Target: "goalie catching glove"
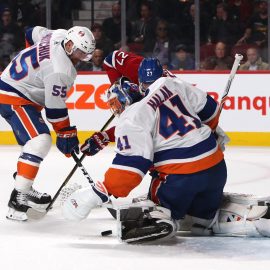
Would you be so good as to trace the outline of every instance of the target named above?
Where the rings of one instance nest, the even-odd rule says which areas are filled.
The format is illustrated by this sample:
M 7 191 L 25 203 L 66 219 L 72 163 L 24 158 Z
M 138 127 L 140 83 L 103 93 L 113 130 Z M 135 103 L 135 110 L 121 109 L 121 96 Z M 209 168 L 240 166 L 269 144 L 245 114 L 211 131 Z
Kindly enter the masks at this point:
M 76 221 L 80 221 L 87 218 L 91 210 L 105 203 L 109 202 L 109 198 L 108 193 L 105 187 L 101 182 L 98 182 L 89 187 L 80 189 L 74 192 L 64 203 L 62 209 L 63 214 L 66 219 Z
M 92 156 L 96 154 L 101 150 L 107 146 L 110 142 L 114 142 L 115 140 L 114 132 L 115 128 L 116 127 L 113 127 L 109 129 L 109 130 L 101 132 L 95 132 L 91 137 L 87 139 L 80 149 L 83 153 L 89 156 Z

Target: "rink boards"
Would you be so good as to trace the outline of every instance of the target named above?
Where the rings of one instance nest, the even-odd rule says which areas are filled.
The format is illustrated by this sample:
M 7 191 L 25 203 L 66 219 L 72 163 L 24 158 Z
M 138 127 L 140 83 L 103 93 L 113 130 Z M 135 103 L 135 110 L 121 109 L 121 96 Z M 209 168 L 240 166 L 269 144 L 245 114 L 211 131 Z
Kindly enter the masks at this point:
M 227 132 L 231 139 L 231 145 L 245 145 L 270 146 L 270 121 L 269 117 L 270 99 L 270 72 L 258 72 L 254 73 L 242 72 L 238 72 L 234 79 L 220 118 L 220 126 Z M 74 85 L 68 95 L 67 103 L 72 125 L 76 125 L 79 131 L 79 136 L 81 142 L 90 135 L 92 131 L 99 130 L 111 115 L 105 100 L 104 94 L 110 85 L 107 75 L 102 72 L 89 73 L 83 72 L 78 75 Z M 227 82 L 229 76 L 229 72 L 182 72 L 175 74 L 180 78 L 190 83 L 207 92 L 216 100 L 220 100 Z M 0 144 L 14 144 L 16 143 L 9 125 L 5 123 L 4 119 L 0 117 Z

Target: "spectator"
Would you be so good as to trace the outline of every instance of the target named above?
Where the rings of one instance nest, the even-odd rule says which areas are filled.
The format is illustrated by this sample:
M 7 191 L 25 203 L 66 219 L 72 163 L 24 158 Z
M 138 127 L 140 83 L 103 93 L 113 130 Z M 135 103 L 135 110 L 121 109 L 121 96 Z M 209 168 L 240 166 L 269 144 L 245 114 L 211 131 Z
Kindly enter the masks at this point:
M 254 7 L 253 0 L 229 0 L 228 3 L 229 14 L 233 17 L 238 18 L 240 23 L 243 25 L 246 25 L 252 14 L 253 9 Z
M 126 12 L 127 19 L 128 17 L 130 21 L 135 21 L 139 19 L 139 16 L 141 3 L 142 2 L 146 0 L 136 0 L 138 1 L 130 0 L 126 0 L 127 14 Z
M 195 62 L 193 57 L 188 53 L 186 45 L 180 44 L 176 47 L 176 51 L 175 56 L 171 63 L 171 69 L 176 70 L 194 70 L 195 68 Z
M 15 51 L 15 47 L 11 44 L 13 44 L 14 36 L 14 35 L 7 33 L 6 33 L 2 35 L 0 42 L 0 54 L 1 64 L 5 66 L 3 67 L 6 67 L 12 59 L 10 59 L 10 57 Z
M 76 66 L 77 70 L 82 71 L 103 71 L 102 64 L 103 66 L 104 54 L 103 50 L 99 49 L 95 49 L 94 53 L 93 54 L 91 62 L 82 62 L 78 65 Z
M 214 43 L 219 42 L 217 41 L 222 41 L 227 44 L 232 45 L 238 40 L 241 35 L 241 31 L 239 21 L 235 18 L 230 18 L 227 10 L 227 6 L 225 4 L 221 3 L 217 5 L 216 10 L 216 15 L 213 19 L 210 25 L 209 36 L 211 42 Z
M 152 13 L 152 7 L 150 3 L 146 1 L 142 3 L 140 9 L 140 14 L 141 16 L 139 20 L 135 21 L 134 26 L 134 36 L 133 38 L 134 42 L 143 43 L 147 42 L 146 43 L 150 40 L 155 38 L 155 30 L 157 22 L 155 18 Z
M 100 24 L 94 24 L 91 28 L 91 30 L 93 34 L 96 41 L 96 49 L 100 49 L 103 50 L 104 54 L 107 55 L 114 50 L 114 46 L 112 41 L 108 38 L 105 35 Z
M 239 69 L 242 70 L 269 70 L 269 64 L 265 62 L 263 62 L 259 54 L 258 48 L 252 47 L 246 50 L 248 51 L 246 52 L 247 56 L 247 61 L 243 64 L 241 65 Z
M 228 56 L 227 53 L 226 48 L 226 44 L 222 42 L 218 42 L 216 45 L 215 50 L 215 56 L 211 56 L 205 59 L 205 60 L 202 64 L 201 68 L 203 69 L 210 70 L 224 70 L 231 69 L 233 62 L 233 61 L 232 57 Z
M 118 2 L 112 5 L 112 17 L 108 18 L 106 18 L 103 22 L 102 27 L 104 32 L 107 37 L 113 41 L 115 49 L 119 49 L 121 45 L 121 7 L 119 3 Z M 126 24 L 126 33 L 129 41 L 131 40 L 132 28 L 131 24 L 127 19 Z
M 95 49 L 94 54 L 93 52 L 92 63 L 92 67 L 91 71 L 102 71 L 103 69 L 102 67 L 104 58 L 104 54 L 103 50 L 99 49 Z
M 12 43 L 13 46 L 17 49 L 23 47 L 24 43 L 24 34 L 21 30 L 12 19 L 12 14 L 10 9 L 9 8 L 5 8 L 2 13 L 1 15 L 0 32 L 2 34 L 8 34 L 13 36 Z
M 163 20 L 159 20 L 157 24 L 156 29 L 156 35 L 155 39 L 149 40 L 149 42 L 145 43 L 145 51 L 146 55 L 150 55 L 153 57 L 157 57 L 161 63 L 161 65 L 166 69 L 171 61 L 171 60 L 173 52 L 175 52 L 176 44 L 178 43 L 177 40 L 172 37 L 170 37 L 168 31 L 169 31 L 167 22 Z
M 238 40 L 237 45 L 242 45 L 240 44 L 246 43 L 251 44 L 249 43 L 254 43 L 260 47 L 265 47 L 267 44 L 267 32 L 268 20 L 267 5 L 267 1 L 263 0 L 265 1 L 259 1 L 258 11 L 252 16 L 249 22 L 244 34 L 241 39 Z
M 178 29 L 182 29 L 181 30 L 177 32 L 179 33 L 178 36 L 181 42 L 185 44 L 189 47 L 190 47 L 194 48 L 195 24 L 195 5 L 191 4 L 189 8 L 187 13 L 185 13 L 182 19 L 179 23 Z M 209 26 L 209 24 L 207 24 L 207 20 L 204 16 L 205 12 L 201 14 L 200 21 L 200 42 L 204 44 L 207 40 L 207 33 L 208 35 L 207 29 Z
M 15 21 L 20 24 L 22 29 L 24 28 L 22 27 L 32 27 L 38 25 L 40 20 L 38 16 L 40 16 L 39 15 L 35 6 L 28 0 L 17 0 L 15 1 L 9 1 L 9 5 L 13 15 Z M 31 15 L 31 16 L 28 15 L 32 14 Z

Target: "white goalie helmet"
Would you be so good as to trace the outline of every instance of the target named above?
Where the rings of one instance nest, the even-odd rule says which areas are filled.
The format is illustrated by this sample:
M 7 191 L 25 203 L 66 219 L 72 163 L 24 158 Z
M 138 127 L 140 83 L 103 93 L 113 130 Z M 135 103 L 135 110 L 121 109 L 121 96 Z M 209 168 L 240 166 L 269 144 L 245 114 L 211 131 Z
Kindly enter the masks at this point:
M 64 41 L 64 46 L 69 41 L 73 41 L 73 46 L 70 52 L 65 52 L 69 55 L 76 53 L 80 55 L 81 61 L 90 61 L 92 57 L 92 54 L 95 49 L 95 45 L 96 45 L 95 39 L 91 31 L 86 27 L 78 26 L 74 26 L 67 31 L 67 33 L 66 37 Z

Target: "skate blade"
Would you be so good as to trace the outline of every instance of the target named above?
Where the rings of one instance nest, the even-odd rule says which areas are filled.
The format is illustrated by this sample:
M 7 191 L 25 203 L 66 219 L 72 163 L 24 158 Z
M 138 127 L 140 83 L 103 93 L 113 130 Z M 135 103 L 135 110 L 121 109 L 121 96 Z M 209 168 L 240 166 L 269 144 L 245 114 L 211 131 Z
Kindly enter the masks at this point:
M 24 222 L 28 220 L 28 217 L 26 213 L 25 212 L 21 212 L 14 210 L 16 209 L 10 208 L 9 209 L 9 210 L 6 216 L 6 218 L 10 220 Z
M 27 215 L 29 219 L 38 220 L 43 218 L 47 213 L 48 212 L 44 209 L 43 211 L 39 211 L 33 208 L 29 208 L 27 211 Z
M 50 203 L 44 204 L 37 204 L 33 202 L 29 201 L 28 202 L 28 206 L 29 206 L 37 211 L 41 212 L 45 212 L 47 207 L 49 204 Z

